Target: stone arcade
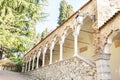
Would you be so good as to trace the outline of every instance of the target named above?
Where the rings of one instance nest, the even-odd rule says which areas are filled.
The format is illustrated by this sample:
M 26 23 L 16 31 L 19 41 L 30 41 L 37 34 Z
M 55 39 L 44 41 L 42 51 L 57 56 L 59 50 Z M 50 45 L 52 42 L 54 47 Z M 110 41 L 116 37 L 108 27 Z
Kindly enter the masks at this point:
M 29 51 L 25 54 L 23 58 L 24 60 L 22 71 L 23 72 L 37 78 L 41 80 L 120 80 L 120 1 L 118 0 L 89 0 L 84 6 L 77 11 L 68 19 L 61 25 L 58 27 L 52 32 L 43 40 L 36 45 Z M 78 23 L 77 19 L 79 16 L 79 14 L 83 15 Z

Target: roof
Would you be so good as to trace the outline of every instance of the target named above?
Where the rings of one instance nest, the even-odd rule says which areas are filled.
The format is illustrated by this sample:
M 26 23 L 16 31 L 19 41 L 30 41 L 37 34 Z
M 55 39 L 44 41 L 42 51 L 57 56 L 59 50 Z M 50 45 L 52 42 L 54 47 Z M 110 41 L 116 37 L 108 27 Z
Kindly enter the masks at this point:
M 99 29 L 100 31 L 106 24 L 107 26 L 108 21 L 109 22 L 117 16 L 120 12 L 119 10 L 112 16 L 110 16 L 112 17 L 108 19 Z

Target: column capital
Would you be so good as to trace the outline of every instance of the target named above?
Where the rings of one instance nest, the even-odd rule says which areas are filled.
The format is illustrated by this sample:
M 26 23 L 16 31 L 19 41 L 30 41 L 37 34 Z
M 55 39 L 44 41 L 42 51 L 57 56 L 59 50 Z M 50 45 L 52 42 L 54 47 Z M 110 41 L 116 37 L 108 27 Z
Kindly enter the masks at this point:
M 39 50 L 37 56 L 38 58 L 40 56 L 41 52 L 41 50 Z
M 59 43 L 59 44 L 63 44 L 65 40 L 66 34 L 62 35 L 60 40 Z
M 111 54 L 105 53 L 97 53 L 99 54 L 95 54 L 93 57 L 95 61 L 103 59 L 101 60 L 110 60 L 110 58 Z
M 34 54 L 33 59 L 35 59 L 36 55 L 35 56 Z
M 47 47 L 45 47 L 43 51 L 43 54 L 45 54 L 47 50 Z
M 55 41 L 54 40 L 51 44 L 50 48 L 48 49 L 53 50 L 55 45 Z
M 31 57 L 28 61 L 28 62 L 32 60 Z
M 81 26 L 80 28 L 80 26 L 75 26 L 73 34 L 73 36 L 78 36 L 80 31 Z
M 64 42 L 65 41 L 59 41 L 59 43 L 61 46 Z

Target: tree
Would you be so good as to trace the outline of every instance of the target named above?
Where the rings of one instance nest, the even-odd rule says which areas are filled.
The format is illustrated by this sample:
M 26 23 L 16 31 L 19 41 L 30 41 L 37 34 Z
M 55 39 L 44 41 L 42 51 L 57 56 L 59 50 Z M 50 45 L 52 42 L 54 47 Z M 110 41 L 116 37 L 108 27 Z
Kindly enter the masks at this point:
M 47 27 L 43 32 L 42 31 L 40 38 L 41 36 L 40 40 L 42 40 L 49 34 L 48 29 Z
M 4 47 L 5 48 L 5 52 L 4 50 L 6 56 L 9 57 L 14 53 L 23 52 L 27 50 L 32 46 L 34 42 L 33 38 L 35 34 L 35 29 L 34 24 L 35 26 L 36 22 L 41 21 L 46 17 L 46 15 L 43 10 L 43 6 L 44 6 L 46 0 L 0 0 L 0 6 L 1 4 L 0 9 L 0 45 Z M 2 51 L 1 49 L 0 51 Z M 1 52 L 0 54 L 2 54 Z
M 60 12 L 58 22 L 59 26 L 61 24 L 66 20 L 72 15 L 74 11 L 73 12 L 73 8 L 70 4 L 69 6 L 68 3 L 64 0 L 62 0 L 60 4 L 60 9 L 59 10 Z
M 34 45 L 38 44 L 38 43 L 44 39 L 49 33 L 48 28 L 44 28 L 46 29 L 41 33 L 37 33 L 35 37 L 34 35 L 34 43 L 35 41 Z
M 23 62 L 22 58 L 10 57 L 10 61 L 11 59 L 12 63 L 13 61 L 16 67 L 15 71 L 20 72 L 21 72 L 22 68 L 22 64 Z
M 73 8 L 71 5 L 68 5 L 67 8 L 67 12 L 66 15 L 68 19 L 73 13 L 74 13 Z
M 37 33 L 35 38 L 35 42 L 37 42 L 35 44 L 39 42 L 41 41 L 41 38 L 42 34 L 41 33 Z

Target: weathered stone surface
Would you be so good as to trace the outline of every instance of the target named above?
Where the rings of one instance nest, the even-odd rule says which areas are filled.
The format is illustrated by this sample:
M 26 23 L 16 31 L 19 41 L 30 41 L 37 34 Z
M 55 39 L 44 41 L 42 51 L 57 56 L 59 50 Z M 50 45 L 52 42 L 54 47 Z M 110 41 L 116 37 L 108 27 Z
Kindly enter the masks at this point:
M 58 62 L 54 64 L 49 65 L 39 68 L 39 69 L 28 72 L 25 74 L 32 75 L 30 76 L 35 77 L 39 79 L 40 80 L 96 80 L 96 68 L 80 59 L 76 57 L 72 57 L 72 58 L 59 62 Z

